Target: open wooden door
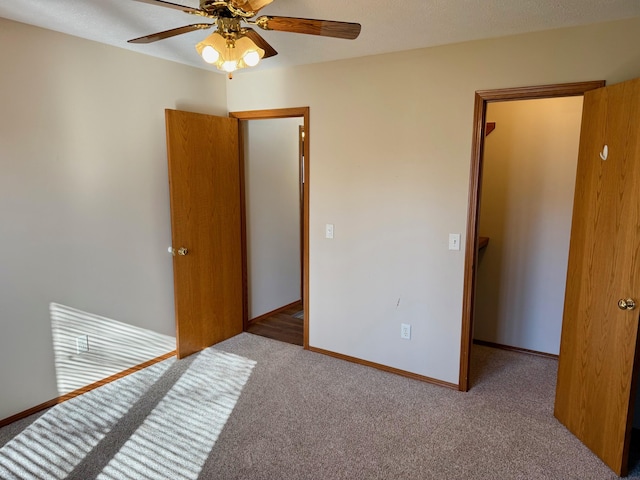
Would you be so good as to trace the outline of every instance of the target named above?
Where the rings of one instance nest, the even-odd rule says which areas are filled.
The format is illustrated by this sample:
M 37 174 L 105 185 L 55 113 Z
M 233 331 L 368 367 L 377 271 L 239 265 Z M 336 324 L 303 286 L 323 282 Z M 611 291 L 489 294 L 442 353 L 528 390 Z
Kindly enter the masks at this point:
M 626 299 L 640 300 L 640 78 L 585 93 L 569 258 L 555 406 L 555 416 L 573 433 L 619 475 L 626 475 L 636 387 L 639 309 Z
M 239 139 L 238 120 L 166 109 L 167 148 L 169 169 L 172 239 L 174 251 L 174 278 L 177 348 L 178 357 L 182 358 L 243 332 L 243 322 L 240 189 Z

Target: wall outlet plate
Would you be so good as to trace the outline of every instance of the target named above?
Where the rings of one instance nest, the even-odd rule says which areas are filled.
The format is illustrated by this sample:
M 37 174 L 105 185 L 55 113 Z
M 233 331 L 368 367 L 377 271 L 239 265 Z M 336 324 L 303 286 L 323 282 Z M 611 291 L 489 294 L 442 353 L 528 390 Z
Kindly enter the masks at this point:
M 401 324 L 401 332 L 400 337 L 403 339 L 408 339 L 408 341 L 411 337 L 411 325 L 407 324 Z
M 81 354 L 85 353 L 89 351 L 89 340 L 88 335 L 81 335 L 83 336 L 76 337 L 76 348 L 77 354 Z

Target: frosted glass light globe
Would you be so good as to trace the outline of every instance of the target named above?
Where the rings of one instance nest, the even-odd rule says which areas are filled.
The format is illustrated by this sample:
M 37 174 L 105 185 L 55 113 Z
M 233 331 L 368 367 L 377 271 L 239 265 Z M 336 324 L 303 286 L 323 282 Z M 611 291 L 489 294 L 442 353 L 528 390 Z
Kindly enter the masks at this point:
M 201 54 L 202 58 L 208 63 L 212 64 L 218 61 L 220 55 L 218 51 L 213 48 L 213 47 L 209 45 L 204 47 Z
M 237 62 L 233 60 L 228 60 L 230 61 L 225 61 L 222 65 L 222 69 L 227 72 L 230 73 L 236 70 L 237 68 Z
M 243 59 L 244 59 L 245 64 L 251 67 L 253 67 L 257 65 L 260 61 L 260 56 L 257 51 L 250 51 L 245 54 Z

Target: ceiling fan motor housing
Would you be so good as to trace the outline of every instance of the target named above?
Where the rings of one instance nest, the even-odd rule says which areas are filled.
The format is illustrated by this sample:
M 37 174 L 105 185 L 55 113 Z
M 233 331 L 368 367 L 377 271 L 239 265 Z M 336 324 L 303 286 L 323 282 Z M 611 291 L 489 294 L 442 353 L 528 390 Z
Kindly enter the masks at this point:
M 218 17 L 217 21 L 218 31 L 226 35 L 233 35 L 241 32 L 241 26 L 240 19 L 236 17 Z
M 210 17 L 225 18 L 232 18 L 236 17 L 249 18 L 255 16 L 256 12 L 249 9 L 244 8 L 247 2 L 237 1 L 235 2 L 223 0 L 200 0 L 200 10 Z

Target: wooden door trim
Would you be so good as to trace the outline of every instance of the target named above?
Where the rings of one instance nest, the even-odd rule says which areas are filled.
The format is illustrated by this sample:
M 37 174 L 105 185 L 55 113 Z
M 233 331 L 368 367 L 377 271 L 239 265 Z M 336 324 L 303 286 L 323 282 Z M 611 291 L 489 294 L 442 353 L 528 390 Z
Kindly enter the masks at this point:
M 272 109 L 249 111 L 230 112 L 229 116 L 241 121 L 252 120 L 289 118 L 303 117 L 305 136 L 304 146 L 304 183 L 305 187 L 303 193 L 303 263 L 302 267 L 303 271 L 302 297 L 304 314 L 303 327 L 303 349 L 309 349 L 309 210 L 310 176 L 310 107 L 297 107 L 295 108 Z M 248 311 L 247 256 L 246 233 L 246 216 L 244 162 L 243 148 L 240 148 L 241 174 L 241 208 L 242 228 L 241 232 L 242 238 L 243 316 L 243 324 L 245 331 L 249 326 Z M 240 137 L 241 147 L 245 141 Z
M 305 117 L 305 121 L 309 114 L 309 107 L 297 107 L 293 108 L 271 109 L 261 110 L 230 112 L 228 116 L 242 120 L 276 119 L 283 118 Z
M 594 81 L 547 85 L 476 91 L 474 103 L 474 115 L 468 200 L 467 237 L 466 236 L 462 318 L 459 387 L 459 391 L 469 391 L 470 356 L 473 339 L 473 311 L 475 296 L 475 287 L 478 246 L 477 242 L 482 173 L 487 104 L 493 102 L 579 96 L 588 91 L 604 87 L 606 81 Z
M 304 275 L 305 275 L 304 266 L 304 254 L 305 250 L 304 245 L 304 221 L 305 217 L 304 204 L 304 193 L 305 185 L 304 178 L 300 177 L 300 173 L 304 174 L 305 169 L 304 164 L 305 159 L 304 146 L 305 139 L 304 138 L 304 125 L 300 125 L 298 131 L 298 142 L 299 148 L 298 154 L 299 176 L 298 180 L 299 188 L 299 199 L 300 221 L 300 263 L 301 267 L 300 278 L 300 294 L 302 299 L 303 295 Z

